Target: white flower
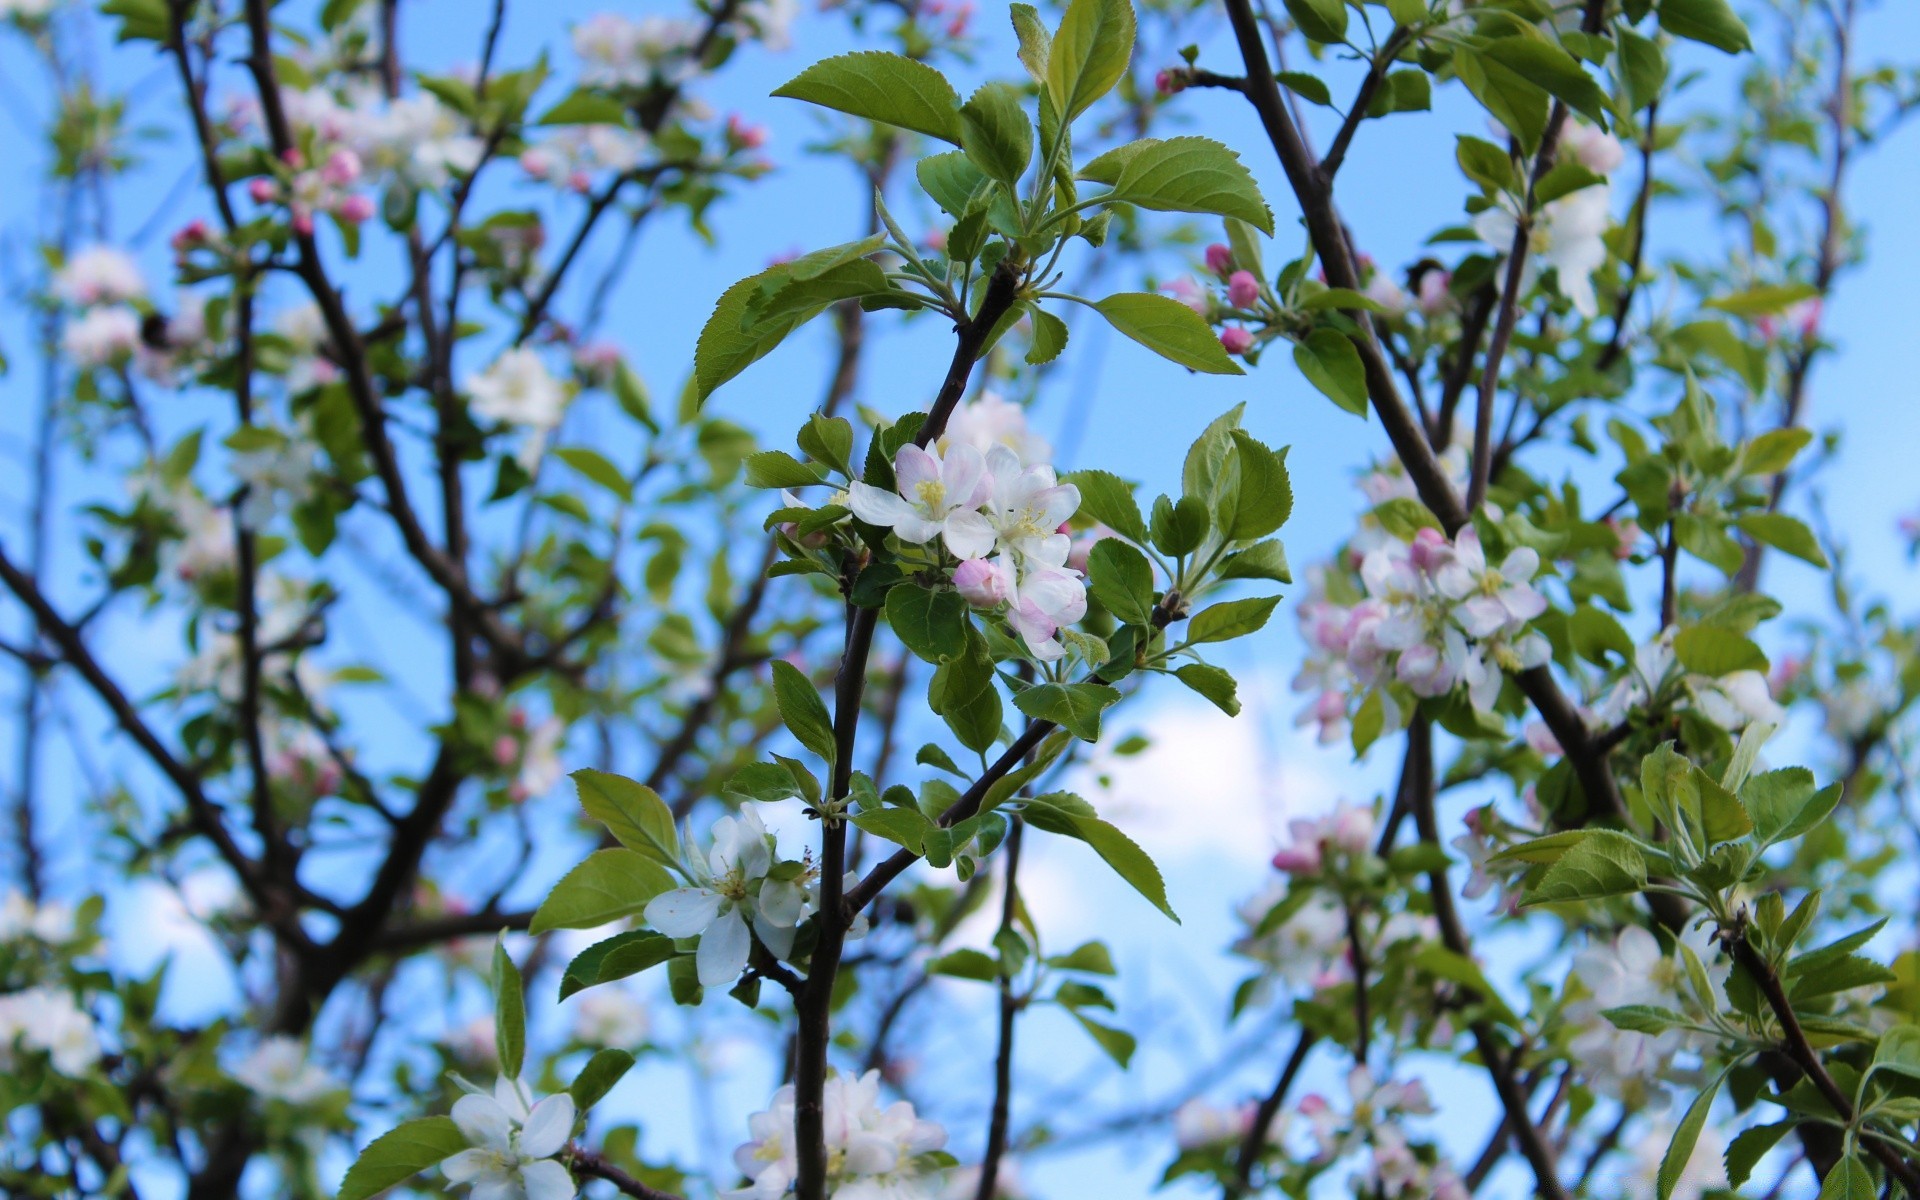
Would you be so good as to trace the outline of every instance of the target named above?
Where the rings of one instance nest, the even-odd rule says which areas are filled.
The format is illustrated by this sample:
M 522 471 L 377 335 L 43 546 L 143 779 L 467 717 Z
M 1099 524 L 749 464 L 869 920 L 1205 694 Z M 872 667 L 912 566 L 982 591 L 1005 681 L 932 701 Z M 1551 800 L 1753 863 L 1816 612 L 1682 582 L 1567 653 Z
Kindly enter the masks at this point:
M 54 291 L 62 300 L 79 307 L 130 302 L 144 297 L 147 290 L 139 268 L 129 254 L 115 248 L 96 245 L 78 251 L 56 275 L 53 282 Z
M 265 527 L 276 516 L 309 500 L 317 490 L 316 478 L 319 470 L 319 446 L 297 431 L 282 437 L 276 444 L 235 453 L 229 462 L 235 479 L 247 486 L 247 493 L 239 508 L 240 519 L 247 528 L 257 531 Z
M 1753 722 L 1777 725 L 1785 720 L 1786 710 L 1773 699 L 1766 678 L 1757 671 L 1745 670 L 1718 677 L 1679 672 L 1672 644 L 1677 631 L 1670 627 L 1636 649 L 1633 662 L 1595 709 L 1595 718 L 1602 727 L 1620 723 L 1635 709 L 1652 703 L 1656 698 L 1674 698 L 1667 688 L 1677 678 L 1680 691 L 1676 701 L 1732 733 Z
M 124 306 L 94 307 L 66 326 L 62 336 L 62 349 L 82 369 L 117 366 L 126 363 L 140 345 L 140 318 L 134 310 Z
M 1437 568 L 1433 579 L 1439 593 L 1457 602 L 1452 614 L 1464 632 L 1475 638 L 1486 638 L 1500 631 L 1518 628 L 1546 610 L 1547 600 L 1529 583 L 1540 567 L 1537 552 L 1522 546 L 1511 551 L 1496 570 L 1489 567 L 1476 530 L 1469 526 L 1457 535 L 1450 557 Z
M 1591 276 L 1605 262 L 1608 254 L 1603 236 L 1610 222 L 1611 190 L 1606 184 L 1593 185 L 1547 203 L 1535 217 L 1529 235 L 1529 254 L 1523 268 L 1522 288 L 1530 287 L 1540 269 L 1555 268 L 1559 289 L 1582 315 L 1592 319 L 1599 311 Z M 1510 252 L 1517 227 L 1518 203 L 1504 193 L 1497 197 L 1497 204 L 1476 216 L 1471 225 L 1481 240 L 1503 254 Z M 1504 281 L 1504 269 L 1496 275 L 1496 281 Z
M 795 882 L 766 879 L 773 864 L 774 840 L 754 810 L 745 808 L 736 816 L 719 818 L 712 828 L 712 847 L 706 859 L 689 855 L 688 868 L 697 886 L 679 888 L 656 897 L 645 907 L 645 919 L 653 928 L 674 938 L 700 937 L 695 963 L 701 985 L 711 987 L 733 982 L 748 964 L 754 932 L 777 958 L 789 955 L 805 899 L 804 887 Z
M 1003 581 L 1011 584 L 1011 598 L 1007 614 L 1009 622 L 1035 657 L 1043 661 L 1054 661 L 1064 656 L 1065 648 L 1055 637 L 1059 630 L 1080 621 L 1087 612 L 1087 593 L 1085 583 L 1075 571 L 1037 561 L 1028 561 L 1021 567 L 1014 581 L 1014 569 L 1006 555 L 988 561 L 996 565 Z
M 969 445 L 984 455 L 996 445 L 1003 445 L 1014 452 L 1022 464 L 1033 465 L 1047 462 L 1052 456 L 1052 447 L 1046 440 L 1030 430 L 1025 409 L 1020 405 L 1006 400 L 994 392 L 983 392 L 977 400 L 958 406 L 952 414 L 938 445 L 943 452 L 952 445 Z
M 70 1077 L 80 1077 L 99 1060 L 101 1048 L 95 1023 L 91 1015 L 63 988 L 38 986 L 0 997 L 0 1065 L 11 1065 L 13 1045 L 48 1055 L 56 1071 Z
M 437 188 L 445 185 L 451 176 L 470 174 L 478 165 L 486 147 L 482 139 L 472 134 L 457 113 L 429 93 L 393 100 L 374 125 L 371 159 L 421 188 Z
M 1246 1132 L 1251 1114 L 1245 1106 L 1230 1108 L 1218 1106 L 1196 1097 L 1182 1104 L 1175 1110 L 1172 1120 L 1176 1145 L 1183 1150 L 1193 1150 L 1237 1142 Z
M 451 1116 L 472 1147 L 443 1160 L 442 1169 L 452 1183 L 471 1183 L 473 1200 L 572 1200 L 576 1188 L 566 1167 L 554 1159 L 571 1136 L 576 1114 L 573 1098 L 561 1092 L 530 1106 L 520 1083 L 502 1078 L 496 1082 L 493 1095 L 469 1094 L 454 1103 Z
M 538 460 L 546 435 L 559 424 L 569 398 L 567 388 L 551 374 L 539 354 L 525 347 L 505 350 L 487 369 L 468 378 L 465 385 L 473 413 L 482 418 L 522 428 L 529 432 L 515 454 L 528 469 Z
M 647 1039 L 650 1026 L 649 1014 L 645 1005 L 631 993 L 617 986 L 606 986 L 581 993 L 575 1015 L 573 1034 L 578 1041 L 597 1047 L 636 1048 Z
M 574 26 L 571 35 L 573 48 L 582 61 L 581 82 L 590 86 L 615 87 L 645 85 L 653 69 L 672 56 L 691 49 L 701 32 L 691 21 L 655 16 L 643 17 L 637 21 L 613 12 L 599 13 Z
M 1600 175 L 1609 175 L 1623 164 L 1625 154 L 1624 147 L 1614 135 L 1578 119 L 1569 119 L 1563 127 L 1560 144 L 1562 154 L 1569 155 L 1579 164 Z
M 307 1059 L 306 1049 L 297 1038 L 276 1034 L 263 1040 L 229 1072 L 233 1078 L 261 1097 L 297 1105 L 309 1103 L 340 1089 L 340 1084 L 325 1070 Z
M 982 513 L 1001 547 L 1020 557 L 1056 567 L 1063 567 L 1071 550 L 1071 539 L 1060 528 L 1079 509 L 1080 495 L 1075 484 L 1059 484 L 1051 465 L 1024 466 L 1019 456 L 1008 446 L 996 445 L 988 450 L 985 461 L 992 485 Z M 977 558 L 986 551 L 960 556 Z
M 1571 974 L 1590 994 L 1566 1006 L 1566 1018 L 1579 1029 L 1569 1047 L 1597 1090 L 1627 1102 L 1663 1104 L 1666 1096 L 1654 1086 L 1676 1055 L 1696 1044 L 1703 1035 L 1673 1029 L 1654 1035 L 1618 1029 L 1603 1015 L 1606 1010 L 1635 1004 L 1684 1011 L 1692 1007 L 1686 999 L 1685 967 L 1678 952 L 1665 954 L 1653 934 L 1635 925 L 1622 931 L 1613 941 L 1592 942 L 1575 956 Z M 1716 988 L 1724 982 L 1730 968 L 1710 945 L 1711 933 L 1696 927 L 1682 935 L 1682 941 L 1693 950 Z
M 49 945 L 63 945 L 76 940 L 79 935 L 74 909 L 65 904 L 53 900 L 39 905 L 17 889 L 10 889 L 0 904 L 0 944 L 12 943 L 30 938 Z
M 513 790 L 516 800 L 544 795 L 557 785 L 564 772 L 558 754 L 565 740 L 566 724 L 557 717 L 550 717 L 533 729 L 526 742 Z
M 60 0 L 0 0 L 0 19 L 13 18 L 23 21 L 39 19 L 49 15 Z
M 944 1148 L 947 1134 L 938 1124 L 918 1118 L 907 1100 L 881 1107 L 877 1069 L 854 1079 L 839 1074 L 827 1079 L 823 1095 L 825 1137 L 829 1158 L 829 1188 L 834 1200 L 935 1200 L 939 1177 L 920 1174 L 913 1161 L 916 1156 Z M 722 1200 L 777 1200 L 786 1195 L 797 1175 L 797 1158 L 792 1141 L 794 1122 L 794 1090 L 790 1084 L 776 1092 L 768 1110 L 751 1115 L 748 1123 L 751 1140 L 735 1150 L 735 1164 L 750 1183 L 744 1188 L 721 1192 Z
M 898 451 L 894 463 L 897 492 L 889 492 L 855 480 L 849 487 L 849 506 L 857 517 L 870 524 L 892 528 L 901 541 L 923 545 L 941 537 L 949 550 L 962 559 L 981 558 L 993 550 L 994 532 L 978 509 L 988 498 L 992 484 L 980 452 L 967 445 L 954 446 L 944 457 L 909 444 Z

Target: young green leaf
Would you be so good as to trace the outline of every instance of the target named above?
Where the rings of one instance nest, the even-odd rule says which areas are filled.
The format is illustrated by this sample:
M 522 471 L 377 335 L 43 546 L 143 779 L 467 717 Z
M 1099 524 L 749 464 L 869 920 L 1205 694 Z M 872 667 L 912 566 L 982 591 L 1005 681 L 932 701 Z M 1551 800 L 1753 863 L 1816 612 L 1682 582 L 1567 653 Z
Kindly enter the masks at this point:
M 677 867 L 680 855 L 680 848 L 672 812 L 654 790 L 624 777 L 592 769 L 580 769 L 572 773 L 582 807 L 590 817 L 601 822 L 622 845 L 670 868 Z
M 505 948 L 504 937 L 496 939 L 492 961 L 491 984 L 495 1005 L 495 1042 L 497 1059 L 503 1078 L 516 1079 L 520 1076 L 524 1062 L 526 1027 L 524 987 L 520 972 Z
M 1660 27 L 1674 36 L 1703 43 L 1734 55 L 1752 48 L 1750 35 L 1744 23 L 1735 13 L 1727 0 L 1660 0 L 1657 11 Z
M 1174 297 L 1151 293 L 1114 293 L 1093 305 L 1117 331 L 1175 363 L 1203 373 L 1231 375 L 1245 374 L 1242 368 L 1228 355 L 1204 319 Z
M 1775 512 L 1743 514 L 1734 524 L 1755 540 L 1824 569 L 1831 565 L 1811 530 L 1802 522 L 1792 516 Z
M 1249 171 L 1232 150 L 1208 137 L 1188 136 L 1165 139 L 1140 139 L 1103 154 L 1082 168 L 1079 178 L 1112 185 L 1106 200 L 1127 202 L 1149 210 L 1211 214 L 1240 220 L 1272 236 L 1272 215 Z
M 1241 430 L 1231 431 L 1240 478 L 1240 489 L 1231 522 L 1225 522 L 1224 534 L 1232 541 L 1253 541 L 1277 531 L 1292 514 L 1293 497 L 1285 461 L 1286 451 L 1274 452 Z
M 853 824 L 865 832 L 902 846 L 916 854 L 921 853 L 925 836 L 932 826 L 930 821 L 916 809 L 890 806 L 861 812 L 851 818 Z
M 941 72 L 920 61 L 896 54 L 876 51 L 862 51 L 832 57 L 815 63 L 771 95 L 803 100 L 858 117 L 897 126 L 960 145 L 963 135 L 959 96 Z
M 1220 667 L 1199 663 L 1186 663 L 1173 672 L 1182 682 L 1218 707 L 1229 716 L 1238 716 L 1241 707 L 1237 697 L 1237 685 L 1232 675 Z
M 1037 720 L 1049 721 L 1088 742 L 1098 741 L 1102 711 L 1120 699 L 1119 691 L 1098 684 L 1080 683 L 1045 683 L 1029 688 L 1015 696 L 1015 705 L 1020 711 Z
M 964 656 L 968 647 L 968 610 L 966 602 L 956 591 L 924 588 L 909 582 L 894 586 L 888 593 L 885 608 L 889 624 L 906 647 L 925 661 L 938 664 Z
M 408 1121 L 377 1138 L 363 1150 L 344 1178 L 337 1200 L 367 1200 L 410 1179 L 415 1175 L 468 1148 L 467 1137 L 449 1116 L 434 1116 Z
M 1074 485 L 1079 489 L 1081 500 L 1080 511 L 1100 522 L 1138 545 L 1147 542 L 1147 529 L 1134 496 L 1132 486 L 1114 474 L 1098 470 L 1082 470 L 1068 474 L 1063 481 Z
M 1639 892 L 1647 883 L 1646 862 L 1639 848 L 1627 836 L 1607 830 L 1594 830 L 1559 857 L 1521 901 L 1522 906 L 1592 899 Z
M 1073 1017 L 1112 1060 L 1123 1069 L 1127 1068 L 1137 1045 L 1137 1039 L 1127 1032 L 1098 1023 L 1074 1010 Z
M 639 973 L 672 959 L 675 954 L 672 939 L 656 931 L 641 930 L 620 933 L 596 943 L 574 957 L 563 972 L 558 998 L 563 1001 L 579 991 Z
M 590 1058 L 567 1089 L 578 1111 L 583 1113 L 601 1100 L 633 1066 L 636 1057 L 628 1050 L 610 1047 L 599 1050 Z
M 1025 172 L 1032 155 L 1033 128 L 1021 105 L 1019 92 L 1007 83 L 989 83 L 978 89 L 961 109 L 961 145 L 967 157 L 988 175 L 1014 187 Z
M 797 667 L 780 660 L 774 660 L 772 667 L 776 705 L 784 723 L 802 745 L 824 760 L 832 762 L 836 754 L 832 720 L 815 686 Z
M 593 928 L 619 918 L 639 914 L 653 898 L 674 888 L 674 880 L 660 863 L 624 847 L 598 850 L 565 875 L 555 886 L 535 912 L 529 930 L 536 934 L 562 928 Z
M 582 447 L 560 447 L 553 450 L 554 456 L 625 503 L 630 503 L 633 498 L 632 483 L 611 461 L 596 451 Z
M 1287 11 L 1301 34 L 1313 41 L 1329 45 L 1344 44 L 1348 18 L 1345 0 L 1286 0 Z
M 1153 605 L 1153 574 L 1151 564 L 1139 550 L 1118 539 L 1106 538 L 1097 542 L 1088 554 L 1088 571 L 1092 596 L 1119 620 L 1129 624 L 1144 625 L 1150 622 Z
M 1202 610 L 1191 618 L 1188 628 L 1188 641 L 1194 645 L 1229 640 L 1255 632 L 1265 625 L 1280 598 L 1276 596 L 1243 599 L 1219 603 Z
M 1657 1200 L 1670 1200 L 1676 1186 L 1687 1171 L 1702 1129 L 1725 1076 L 1723 1071 L 1711 1084 L 1697 1095 L 1680 1122 L 1660 1163 L 1657 1174 Z
M 1135 34 L 1135 18 L 1130 0 L 1071 0 L 1048 52 L 1046 90 L 1054 111 L 1068 125 L 1123 78 L 1130 60 Z
M 1368 402 L 1364 366 L 1357 350 L 1346 336 L 1333 329 L 1323 328 L 1313 331 L 1304 341 L 1294 344 L 1293 355 L 1296 365 L 1312 384 L 1344 410 L 1365 417 Z

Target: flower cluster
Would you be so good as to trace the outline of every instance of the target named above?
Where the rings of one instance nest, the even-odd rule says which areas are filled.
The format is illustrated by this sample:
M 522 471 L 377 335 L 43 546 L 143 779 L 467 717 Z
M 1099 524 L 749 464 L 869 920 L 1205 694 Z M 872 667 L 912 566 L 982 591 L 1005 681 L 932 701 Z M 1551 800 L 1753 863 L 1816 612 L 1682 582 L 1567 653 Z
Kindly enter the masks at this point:
M 1733 733 L 1754 722 L 1779 726 L 1785 719 L 1785 709 L 1775 700 L 1767 677 L 1757 670 L 1743 669 L 1715 677 L 1686 671 L 1680 666 L 1673 647 L 1677 631 L 1670 627 L 1636 649 L 1633 660 L 1607 694 L 1595 705 L 1588 720 L 1602 728 L 1624 721 L 1633 711 L 1659 705 L 1693 712 L 1710 723 Z
M 674 938 L 700 938 L 695 964 L 700 984 L 709 987 L 732 983 L 748 965 L 754 935 L 778 958 L 789 954 L 808 900 L 803 873 L 776 872 L 777 861 L 775 839 L 751 808 L 713 823 L 711 848 L 705 857 L 689 853 L 685 866 L 691 885 L 656 896 L 644 909 L 648 925 Z
M 824 1119 L 828 1157 L 829 1194 L 835 1200 L 930 1200 L 939 1195 L 940 1164 L 925 1157 L 944 1148 L 947 1136 L 940 1125 L 917 1117 L 912 1103 L 902 1100 L 883 1106 L 880 1097 L 880 1073 L 876 1069 L 854 1079 L 841 1074 L 828 1079 L 824 1092 Z M 794 1088 L 790 1085 L 776 1092 L 768 1109 L 749 1117 L 750 1141 L 735 1150 L 735 1162 L 749 1185 L 720 1193 L 724 1200 L 778 1200 L 789 1193 L 799 1172 L 794 1142 L 795 1112 Z
M 951 572 L 954 586 L 973 607 L 1002 614 L 1036 659 L 1053 662 L 1066 654 L 1057 634 L 1082 619 L 1088 607 L 1084 579 L 1068 562 L 1073 547 L 1066 524 L 1079 508 L 1079 490 L 1072 484 L 1059 482 L 1052 467 L 1026 457 L 1047 451 L 1046 443 L 1028 433 L 1018 408 L 996 399 L 984 399 L 958 413 L 944 440 L 945 450 L 903 446 L 894 458 L 895 490 L 889 491 L 856 480 L 849 486 L 847 506 L 863 522 L 892 529 L 901 543 L 942 546 L 958 561 Z
M 1570 1058 L 1582 1067 L 1592 1088 L 1632 1106 L 1663 1107 L 1668 1097 L 1657 1084 L 1678 1054 L 1710 1049 L 1709 1036 L 1678 1027 L 1651 1034 L 1618 1028 L 1603 1015 L 1607 1010 L 1632 1005 L 1683 1012 L 1691 1010 L 1682 948 L 1668 953 L 1647 929 L 1632 925 L 1612 939 L 1592 942 L 1575 956 L 1570 979 L 1578 981 L 1585 994 L 1567 1005 L 1563 1014 L 1574 1032 L 1569 1045 Z M 1704 967 L 1717 993 L 1730 969 L 1710 944 L 1711 934 L 1703 927 L 1692 927 L 1681 940 Z
M 316 215 L 327 214 L 343 224 L 358 225 L 374 215 L 374 203 L 368 195 L 354 189 L 364 173 L 360 156 L 353 149 L 336 145 L 316 168 L 297 150 L 289 150 L 282 160 L 284 170 L 273 176 L 258 176 L 249 184 L 249 196 L 261 205 L 283 204 L 288 210 L 292 227 L 297 233 L 312 234 Z
M 503 352 L 484 370 L 467 378 L 464 385 L 474 416 L 522 431 L 515 457 L 529 471 L 537 463 L 552 432 L 557 428 L 572 396 L 566 384 L 552 374 L 537 351 L 524 347 L 514 347 Z
M 298 1039 L 282 1035 L 275 1035 L 264 1039 L 231 1070 L 232 1077 L 260 1097 L 293 1105 L 305 1105 L 342 1090 L 343 1085 L 322 1067 L 309 1060 L 306 1048 Z
M 0 996 L 0 1066 L 14 1067 L 16 1050 L 45 1054 L 56 1072 L 74 1079 L 85 1074 L 100 1058 L 102 1050 L 97 1025 L 92 1015 L 77 1002 L 68 988 L 40 985 Z
M 1468 1200 L 1471 1194 L 1451 1163 L 1435 1147 L 1413 1143 L 1402 1126 L 1407 1117 L 1431 1115 L 1435 1108 L 1421 1081 L 1376 1081 L 1367 1066 L 1356 1066 L 1348 1074 L 1349 1106 L 1343 1114 L 1326 1097 L 1313 1093 L 1301 1098 L 1295 1113 L 1310 1133 L 1316 1163 L 1331 1163 L 1357 1151 L 1366 1155 L 1354 1181 L 1358 1194 L 1394 1200 Z
M 1380 697 L 1389 727 L 1399 727 L 1405 712 L 1394 693 L 1399 687 L 1416 697 L 1438 697 L 1464 686 L 1475 709 L 1490 712 L 1499 695 L 1504 674 L 1544 664 L 1551 653 L 1545 637 L 1527 627 L 1548 605 L 1532 582 L 1541 565 L 1536 551 L 1526 547 L 1513 548 L 1496 566 L 1489 561 L 1477 530 L 1467 526 L 1450 542 L 1437 530 L 1425 526 L 1407 540 L 1386 536 L 1360 559 L 1361 592 L 1324 569 L 1312 575 L 1310 597 L 1301 605 L 1300 619 L 1310 651 L 1293 687 L 1315 694 L 1300 722 L 1318 724 L 1323 742 L 1338 739 L 1348 716 L 1348 704 L 1369 690 Z

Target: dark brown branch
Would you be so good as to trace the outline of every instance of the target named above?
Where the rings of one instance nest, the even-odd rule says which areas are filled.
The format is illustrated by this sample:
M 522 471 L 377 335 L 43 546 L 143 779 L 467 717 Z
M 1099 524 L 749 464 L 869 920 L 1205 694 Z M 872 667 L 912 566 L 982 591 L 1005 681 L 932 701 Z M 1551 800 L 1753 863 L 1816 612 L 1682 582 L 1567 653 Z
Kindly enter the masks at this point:
M 1610 368 L 1624 351 L 1626 327 L 1632 303 L 1637 291 L 1646 242 L 1646 228 L 1655 180 L 1653 161 L 1655 150 L 1659 104 L 1657 98 L 1648 108 L 1643 127 L 1640 145 L 1642 166 L 1642 183 L 1632 209 L 1632 240 L 1628 253 L 1625 279 L 1617 296 L 1612 329 L 1607 343 L 1596 360 L 1596 369 L 1603 372 Z
M 998 981 L 999 1020 L 993 1096 L 986 1142 L 979 1169 L 979 1177 L 975 1200 L 994 1200 L 1000 1164 L 1006 1150 L 1013 1084 L 1012 1073 L 1016 1019 L 1022 1004 L 1011 976 L 1003 970 Z M 1024 823 L 1015 816 L 1007 839 L 1003 883 L 1002 907 L 997 944 L 1012 936 L 1020 902 L 1017 880 Z
M 622 1194 L 640 1200 L 682 1200 L 678 1196 L 646 1184 L 617 1167 L 604 1157 L 577 1145 L 570 1145 L 565 1153 L 570 1166 L 577 1174 L 609 1183 Z
M 494 934 L 503 930 L 522 931 L 527 930 L 533 915 L 531 911 L 483 911 L 432 917 L 385 929 L 373 942 L 373 949 L 378 952 L 401 954 L 463 938 Z
M 1252 1172 L 1266 1144 L 1269 1133 L 1291 1088 L 1317 1040 L 1315 1034 L 1302 1030 L 1273 1087 L 1257 1106 L 1239 1147 L 1235 1162 L 1235 1175 L 1225 1192 L 1229 1198 L 1245 1195 L 1250 1189 Z

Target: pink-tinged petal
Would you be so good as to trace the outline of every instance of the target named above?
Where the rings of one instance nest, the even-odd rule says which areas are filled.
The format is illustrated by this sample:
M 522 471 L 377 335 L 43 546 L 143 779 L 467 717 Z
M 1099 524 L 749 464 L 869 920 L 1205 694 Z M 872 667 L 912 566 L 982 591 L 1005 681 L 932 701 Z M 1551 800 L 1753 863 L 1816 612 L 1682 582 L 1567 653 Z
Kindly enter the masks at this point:
M 519 1147 L 523 1158 L 546 1158 L 558 1153 L 570 1137 L 576 1116 L 575 1103 L 569 1094 L 563 1092 L 546 1097 L 533 1106 L 520 1137 Z
M 1534 588 L 1525 585 L 1506 589 L 1498 597 L 1513 624 L 1523 624 L 1542 614 L 1547 608 L 1546 598 Z
M 485 1150 L 471 1149 L 457 1153 L 441 1162 L 441 1170 L 449 1181 L 456 1184 L 469 1182 L 491 1171 L 498 1160 L 495 1155 Z
M 523 1190 L 518 1180 L 510 1176 L 492 1175 L 475 1182 L 469 1194 L 468 1200 L 523 1200 Z
M 1077 486 L 1070 484 L 1047 487 L 1035 497 L 1036 505 L 1045 514 L 1038 523 L 1047 528 L 1056 528 L 1074 515 L 1079 510 L 1081 498 Z
M 1508 620 L 1506 607 L 1495 597 L 1480 595 L 1467 600 L 1454 608 L 1454 615 L 1463 630 L 1469 635 L 1476 638 L 1488 637 L 1505 626 Z
M 655 897 L 644 909 L 645 919 L 652 928 L 673 938 L 697 937 L 716 921 L 724 900 L 715 892 L 698 888 L 681 888 Z
M 1513 583 L 1520 584 L 1528 582 L 1537 574 L 1539 567 L 1539 557 L 1536 551 L 1527 547 L 1521 547 L 1512 551 L 1501 564 L 1500 574 Z
M 745 921 L 737 909 L 731 909 L 719 917 L 702 935 L 696 957 L 698 980 L 705 987 L 715 987 L 733 983 L 745 968 L 750 954 L 751 936 Z
M 1439 566 L 1433 576 L 1435 589 L 1442 595 L 1450 599 L 1461 599 L 1476 590 L 1476 581 L 1473 574 L 1463 565 L 1455 561 L 1450 561 Z
M 452 1118 L 470 1144 L 477 1148 L 505 1152 L 510 1150 L 514 1122 L 507 1110 L 491 1097 L 483 1095 L 465 1095 L 455 1102 L 451 1111 Z
M 978 511 L 954 511 L 947 516 L 944 525 L 944 540 L 947 547 L 955 556 L 964 560 L 984 559 L 991 552 L 995 543 L 995 532 L 986 517 Z
M 945 455 L 942 472 L 947 504 L 960 508 L 974 508 L 986 502 L 992 491 L 992 479 L 988 472 L 985 457 L 971 445 L 961 444 L 949 448 Z
M 527 1200 L 571 1200 L 577 1193 L 572 1177 L 566 1168 L 560 1162 L 549 1160 L 528 1164 L 521 1169 L 521 1176 L 525 1189 Z
M 905 516 L 913 515 L 914 511 L 899 495 L 856 481 L 848 486 L 848 507 L 859 520 L 873 525 L 889 528 Z
M 915 489 L 922 483 L 940 483 L 942 478 L 941 461 L 926 449 L 911 444 L 900 448 L 896 455 L 894 465 L 898 490 L 902 496 L 912 495 Z
M 1425 621 L 1417 612 L 1401 611 L 1382 618 L 1375 626 L 1373 632 L 1374 641 L 1380 646 L 1389 650 L 1406 650 L 1424 643 L 1426 636 Z

